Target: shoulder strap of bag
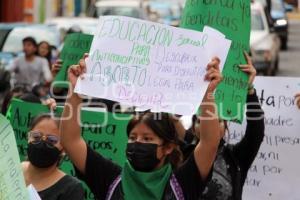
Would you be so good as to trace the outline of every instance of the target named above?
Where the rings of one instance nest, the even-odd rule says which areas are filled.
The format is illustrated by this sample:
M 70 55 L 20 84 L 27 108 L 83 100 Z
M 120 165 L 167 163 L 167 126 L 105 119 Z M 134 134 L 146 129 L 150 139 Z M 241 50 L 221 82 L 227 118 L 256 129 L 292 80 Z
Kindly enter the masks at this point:
M 170 183 L 173 193 L 175 194 L 176 200 L 184 200 L 184 197 L 182 189 L 176 178 L 174 174 L 171 175 Z
M 109 187 L 107 194 L 105 199 L 107 200 L 111 200 L 111 198 L 116 188 L 120 182 L 121 180 L 121 175 L 119 175 L 112 183 Z

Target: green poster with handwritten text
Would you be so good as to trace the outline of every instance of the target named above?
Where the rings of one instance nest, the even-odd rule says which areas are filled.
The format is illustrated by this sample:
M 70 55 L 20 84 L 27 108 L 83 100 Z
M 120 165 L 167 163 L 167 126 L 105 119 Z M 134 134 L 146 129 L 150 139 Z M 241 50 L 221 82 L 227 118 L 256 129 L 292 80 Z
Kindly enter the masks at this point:
M 29 200 L 29 196 L 25 184 L 23 173 L 21 167 L 20 159 L 13 130 L 13 129 L 8 120 L 4 116 L 0 114 L 0 200 Z
M 93 39 L 93 36 L 91 35 L 79 33 L 74 33 L 66 36 L 66 38 L 64 42 L 64 46 L 60 55 L 60 59 L 64 62 L 61 69 L 55 78 L 55 81 L 61 81 L 54 84 L 57 87 L 67 87 L 68 85 L 64 83 L 59 83 L 62 81 L 63 82 L 67 80 L 67 73 L 68 69 L 71 65 L 78 64 L 79 60 L 83 57 L 84 53 L 88 53 Z
M 125 155 L 125 151 L 127 143 L 127 136 L 126 131 L 127 125 L 132 116 L 128 114 L 111 113 L 107 112 L 101 112 L 82 110 L 81 113 L 81 129 L 82 135 L 88 145 L 105 157 L 115 162 L 122 167 L 126 159 Z M 12 101 L 7 117 L 9 118 L 14 130 L 17 143 L 21 159 L 22 160 L 26 160 L 27 150 L 27 135 L 30 124 L 34 117 L 43 113 L 49 113 L 48 107 L 43 105 L 24 102 L 16 99 Z M 68 174 L 75 176 L 75 172 L 73 166 L 67 157 L 65 157 L 61 165 L 61 169 Z M 86 199 L 94 199 L 93 195 L 86 187 Z M 59 107 L 55 112 L 55 116 L 60 116 L 64 108 Z
M 226 35 L 226 38 L 232 40 L 231 47 L 223 71 L 223 80 L 216 91 L 215 96 L 219 109 L 219 113 L 222 118 L 235 121 L 242 122 L 244 114 L 244 106 L 246 99 L 248 84 L 248 77 L 239 68 L 239 64 L 245 64 L 246 62 L 242 51 L 249 51 L 250 29 L 250 0 L 187 0 L 181 21 L 181 27 L 195 30 L 202 31 L 205 25 L 211 26 Z

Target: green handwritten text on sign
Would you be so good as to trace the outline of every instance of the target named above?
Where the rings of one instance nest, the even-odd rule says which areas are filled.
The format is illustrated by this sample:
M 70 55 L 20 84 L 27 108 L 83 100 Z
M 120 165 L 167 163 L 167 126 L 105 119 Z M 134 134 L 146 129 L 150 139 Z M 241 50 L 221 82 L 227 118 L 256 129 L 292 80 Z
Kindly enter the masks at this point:
M 224 67 L 223 74 L 224 80 L 219 86 L 215 94 L 215 97 L 219 107 L 220 117 L 231 120 L 236 120 L 240 122 L 243 120 L 243 115 L 244 105 L 246 101 L 246 96 L 248 85 L 248 76 L 239 70 L 239 64 L 245 64 L 246 62 L 242 51 L 249 51 L 250 27 L 250 0 L 187 0 L 181 22 L 181 27 L 195 30 L 202 31 L 204 26 L 208 25 L 222 32 L 229 39 L 233 41 Z
M 4 116 L 0 114 L 0 200 L 28 200 L 29 198 L 24 179 L 19 156 L 15 139 L 13 130 L 8 120 Z
M 59 72 L 55 78 L 55 81 L 66 81 L 67 79 L 67 74 L 68 68 L 72 65 L 77 64 L 82 57 L 84 53 L 85 53 L 89 52 L 90 48 L 93 38 L 93 36 L 91 35 L 79 33 L 72 33 L 74 34 L 67 35 L 64 44 L 64 46 L 61 53 L 60 58 L 63 62 L 63 64 L 62 68 Z M 55 86 L 58 87 L 66 87 L 67 85 L 68 84 L 64 84 L 56 83 Z
M 14 131 L 18 149 L 19 151 L 21 161 L 27 160 L 26 159 L 27 153 L 28 131 L 31 123 L 35 116 L 36 116 L 43 113 L 47 113 L 50 111 L 47 107 L 40 104 L 34 104 L 26 103 L 20 100 L 14 99 L 11 104 L 7 114 L 8 119 L 9 119 Z
M 87 69 L 83 79 L 78 79 L 75 89 L 76 93 L 99 98 L 103 98 L 122 103 L 129 106 L 133 106 L 142 110 L 151 110 L 155 112 L 167 112 L 182 115 L 192 115 L 196 112 L 208 86 L 208 82 L 204 81 L 207 65 L 213 56 L 218 56 L 221 60 L 225 61 L 230 47 L 231 41 L 227 39 L 224 34 L 212 28 L 208 27 L 201 32 L 178 28 L 142 20 L 127 17 L 117 16 L 105 16 L 100 19 L 90 51 L 90 55 L 86 62 Z M 222 49 L 215 45 L 217 40 Z M 220 67 L 225 64 L 223 61 Z
M 125 159 L 125 151 L 127 143 L 127 136 L 126 131 L 127 125 L 132 115 L 124 114 L 119 114 L 104 112 L 100 112 L 81 110 L 81 129 L 82 135 L 88 145 L 105 157 L 112 160 L 121 166 L 123 166 Z M 25 160 L 27 153 L 27 135 L 31 121 L 38 115 L 45 113 L 49 113 L 49 109 L 45 106 L 38 104 L 29 103 L 18 100 L 13 100 L 10 109 L 10 121 L 14 129 L 21 159 Z M 67 156 L 61 164 L 61 169 L 68 174 L 75 176 L 75 172 L 73 166 Z M 86 199 L 93 199 L 93 196 L 85 186 L 87 193 Z M 55 115 L 60 116 L 63 109 L 59 107 L 56 111 Z

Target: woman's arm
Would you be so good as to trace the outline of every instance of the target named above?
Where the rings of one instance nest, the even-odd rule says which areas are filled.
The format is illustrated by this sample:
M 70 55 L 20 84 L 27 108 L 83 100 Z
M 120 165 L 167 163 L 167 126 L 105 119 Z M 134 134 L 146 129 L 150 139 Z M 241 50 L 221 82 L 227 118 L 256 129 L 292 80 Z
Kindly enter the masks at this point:
M 73 91 L 78 78 L 85 72 L 86 66 L 83 58 L 78 65 L 71 66 L 68 72 L 68 78 L 71 84 L 71 88 L 69 88 L 69 94 L 65 104 L 60 125 L 60 132 L 61 142 L 67 154 L 76 167 L 81 173 L 85 173 L 87 153 L 87 147 L 85 142 L 81 136 L 81 129 L 79 124 L 80 122 L 80 107 L 83 100 L 76 94 Z
M 209 174 L 215 158 L 219 143 L 220 139 L 220 130 L 217 110 L 214 98 L 213 93 L 219 83 L 221 82 L 222 78 L 219 68 L 219 64 L 220 62 L 218 58 L 214 58 L 212 62 L 208 64 L 206 79 L 207 80 L 211 81 L 204 98 L 202 103 L 200 107 L 201 109 L 201 114 L 200 121 L 201 119 L 200 128 L 200 140 L 196 147 L 194 151 L 195 160 L 201 177 L 205 180 Z
M 255 91 L 253 94 L 248 94 L 247 101 L 247 110 L 246 114 L 247 118 L 247 124 L 245 134 L 240 142 L 233 146 L 233 152 L 239 163 L 241 168 L 247 171 L 251 166 L 258 152 L 262 142 L 263 143 L 265 126 L 264 121 L 264 113 L 261 107 L 257 96 Z
M 262 109 L 255 91 L 253 87 L 253 82 L 256 75 L 256 71 L 253 65 L 250 57 L 246 54 L 245 56 L 247 60 L 248 65 L 241 65 L 241 70 L 249 75 L 249 87 L 247 99 L 247 110 L 246 114 L 247 118 L 247 125 L 245 135 L 242 140 L 233 147 L 233 152 L 243 170 L 248 171 L 256 156 L 258 152 L 264 137 L 264 131 L 265 127 L 264 122 L 264 113 Z
M 51 67 L 51 73 L 53 77 L 53 79 L 54 79 L 61 69 L 62 67 L 63 61 L 61 59 L 57 59 L 53 65 Z

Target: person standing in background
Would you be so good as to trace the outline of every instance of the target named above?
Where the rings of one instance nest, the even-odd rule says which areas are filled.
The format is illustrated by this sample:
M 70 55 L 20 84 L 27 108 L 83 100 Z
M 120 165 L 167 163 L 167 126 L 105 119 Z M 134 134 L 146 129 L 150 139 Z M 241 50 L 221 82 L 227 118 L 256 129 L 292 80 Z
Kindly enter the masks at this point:
M 47 59 L 49 65 L 49 69 L 51 70 L 52 62 L 52 51 L 51 53 L 52 48 L 50 44 L 46 41 L 42 41 L 38 44 L 37 55 L 46 59 Z
M 24 86 L 29 92 L 36 85 L 41 83 L 45 84 L 49 84 L 52 80 L 52 77 L 49 65 L 47 60 L 46 59 L 36 55 L 37 51 L 37 44 L 36 40 L 32 37 L 27 37 L 23 39 L 23 50 L 25 55 L 18 57 L 14 60 L 12 64 L 9 68 L 9 70 L 15 74 L 15 78 L 14 83 L 15 86 L 20 85 Z

